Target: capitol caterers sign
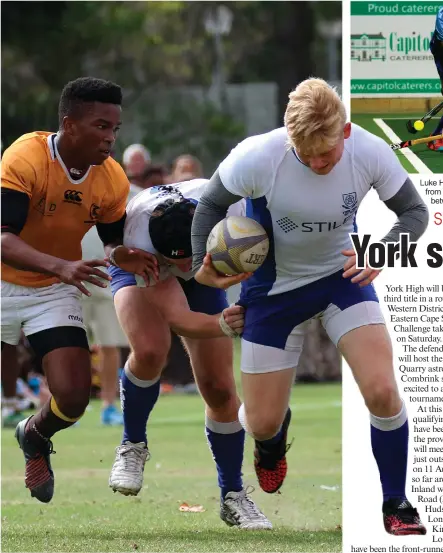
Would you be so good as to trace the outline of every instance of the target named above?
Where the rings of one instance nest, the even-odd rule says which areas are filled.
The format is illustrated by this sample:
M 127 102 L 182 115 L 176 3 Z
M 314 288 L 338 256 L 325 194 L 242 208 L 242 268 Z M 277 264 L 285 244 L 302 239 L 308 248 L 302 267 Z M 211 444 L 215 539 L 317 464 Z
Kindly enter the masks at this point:
M 433 1 L 417 0 L 415 1 L 376 1 L 372 2 L 360 1 L 351 1 L 351 93 L 353 97 L 408 97 L 439 96 L 441 84 L 429 46 L 435 26 L 436 15 L 439 7 L 443 6 L 443 1 Z

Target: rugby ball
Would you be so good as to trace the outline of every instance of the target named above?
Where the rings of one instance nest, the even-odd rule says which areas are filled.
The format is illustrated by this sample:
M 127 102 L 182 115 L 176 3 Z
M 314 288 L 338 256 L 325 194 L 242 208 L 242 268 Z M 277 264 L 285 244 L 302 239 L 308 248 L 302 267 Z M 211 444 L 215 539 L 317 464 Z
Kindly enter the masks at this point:
M 265 260 L 269 250 L 269 240 L 266 232 L 262 225 L 249 217 L 229 216 L 218 223 L 212 230 L 207 241 L 207 253 L 211 254 L 212 263 L 217 271 L 226 275 L 234 275 L 245 272 L 254 272 L 262 265 Z

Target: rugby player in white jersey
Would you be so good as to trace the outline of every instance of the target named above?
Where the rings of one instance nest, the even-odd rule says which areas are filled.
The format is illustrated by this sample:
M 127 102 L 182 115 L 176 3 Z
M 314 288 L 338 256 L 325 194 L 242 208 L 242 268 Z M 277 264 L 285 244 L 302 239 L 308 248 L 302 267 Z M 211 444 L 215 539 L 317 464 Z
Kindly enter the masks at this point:
M 194 280 L 192 270 L 191 227 L 196 205 L 208 180 L 197 179 L 175 185 L 150 188 L 138 194 L 128 205 L 124 233 L 124 244 L 128 247 L 138 247 L 157 256 L 159 267 L 159 281 L 146 288 L 143 280 L 116 267 L 108 269 L 112 277 L 111 285 L 117 314 L 131 347 L 131 353 L 124 369 L 121 384 L 121 394 L 124 428 L 122 443 L 116 450 L 116 457 L 108 483 L 112 489 L 126 495 L 137 495 L 142 486 L 144 466 L 149 456 L 146 428 L 148 419 L 159 395 L 161 373 L 166 363 L 170 345 L 170 328 L 183 335 L 199 390 L 206 404 L 206 435 L 217 469 L 221 498 L 220 517 L 229 525 L 247 529 L 271 529 L 272 525 L 250 498 L 242 482 L 242 468 L 245 432 L 238 420 L 239 400 L 237 396 L 233 372 L 233 350 L 231 337 L 236 336 L 226 323 L 241 332 L 243 324 L 242 307 L 227 307 L 225 291 L 201 285 Z M 174 321 L 187 319 L 186 333 L 181 332 Z M 203 337 L 201 328 L 207 318 L 207 334 Z M 219 312 L 225 313 L 225 321 L 218 322 Z M 195 317 L 195 331 L 192 335 L 192 321 Z M 235 277 L 238 282 L 243 277 Z
M 395 381 L 391 343 L 372 282 L 379 272 L 369 268 L 359 271 L 349 234 L 355 230 L 355 216 L 362 199 L 371 188 L 375 189 L 381 201 L 398 216 L 396 223 L 383 240 L 397 243 L 400 233 L 408 233 L 413 242 L 421 236 L 429 222 L 427 209 L 395 155 L 384 141 L 356 125 L 347 123 L 344 105 L 335 90 L 322 80 L 313 78 L 304 81 L 290 94 L 283 127 L 263 135 L 250 137 L 239 144 L 220 165 L 200 199 L 193 222 L 192 245 L 197 282 L 226 289 L 231 280 L 217 273 L 205 253 L 206 241 L 211 229 L 224 217 L 229 206 L 247 197 L 246 214 L 262 224 L 270 237 L 270 251 L 264 265 L 244 282 L 239 303 L 246 307 L 241 361 L 244 402 L 239 411 L 239 421 L 255 440 L 255 469 L 261 488 L 270 494 L 280 489 L 286 475 L 287 432 L 291 416 L 288 401 L 307 323 L 313 317 L 319 318 L 328 334 L 350 366 L 370 413 L 372 449 L 379 469 L 383 495 L 383 519 L 387 532 L 398 535 L 427 533 L 418 515 L 405 496 L 408 438 L 407 414 Z

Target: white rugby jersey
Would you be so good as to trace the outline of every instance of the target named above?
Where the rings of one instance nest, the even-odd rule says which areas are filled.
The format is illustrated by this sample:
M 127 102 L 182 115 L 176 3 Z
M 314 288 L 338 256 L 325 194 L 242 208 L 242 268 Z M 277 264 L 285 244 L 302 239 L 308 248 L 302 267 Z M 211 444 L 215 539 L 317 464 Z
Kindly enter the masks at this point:
M 164 280 L 171 275 L 187 280 L 192 279 L 196 271 L 182 272 L 177 266 L 167 264 L 163 257 L 156 251 L 152 243 L 149 232 L 149 223 L 151 215 L 157 206 L 168 199 L 183 197 L 197 204 L 208 181 L 207 179 L 196 179 L 172 185 L 158 186 L 146 189 L 135 196 L 129 203 L 126 210 L 127 214 L 124 231 L 124 246 L 138 248 L 156 255 L 159 261 L 159 280 Z M 244 201 L 232 205 L 227 215 L 245 215 Z M 137 283 L 141 284 L 143 280 L 136 275 Z
M 294 150 L 287 145 L 287 130 L 283 127 L 265 134 L 248 138 L 238 145 L 219 166 L 219 175 L 226 189 L 232 193 L 246 198 L 246 215 L 260 222 L 267 230 L 271 243 L 270 251 L 264 265 L 247 281 L 243 282 L 244 288 L 250 288 L 254 296 L 279 294 L 305 285 L 342 269 L 346 259 L 340 252 L 353 247 L 348 234 L 356 230 L 355 219 L 357 210 L 366 193 L 373 187 L 377 192 L 381 200 L 386 201 L 396 194 L 408 176 L 387 143 L 357 125 L 352 124 L 350 137 L 345 140 L 343 156 L 328 175 L 317 175 L 299 159 Z

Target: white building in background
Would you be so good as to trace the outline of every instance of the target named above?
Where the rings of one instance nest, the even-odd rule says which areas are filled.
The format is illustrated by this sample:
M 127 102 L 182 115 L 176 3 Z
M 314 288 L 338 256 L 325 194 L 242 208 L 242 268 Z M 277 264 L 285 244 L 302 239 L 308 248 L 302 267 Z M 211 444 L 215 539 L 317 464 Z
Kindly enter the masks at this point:
M 377 60 L 386 61 L 386 39 L 381 32 L 377 34 L 351 34 L 351 59 L 358 61 L 370 61 Z

